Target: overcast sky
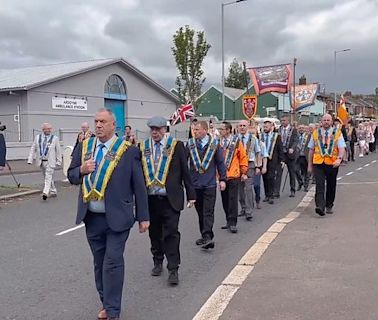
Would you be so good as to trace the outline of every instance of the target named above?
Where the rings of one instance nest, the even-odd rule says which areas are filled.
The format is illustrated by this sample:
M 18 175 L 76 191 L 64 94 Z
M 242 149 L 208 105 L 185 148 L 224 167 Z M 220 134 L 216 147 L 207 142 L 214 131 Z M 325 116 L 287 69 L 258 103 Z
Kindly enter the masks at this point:
M 171 52 L 172 36 L 179 27 L 187 24 L 198 30 L 204 30 L 207 40 L 212 46 L 204 63 L 207 86 L 220 83 L 221 75 L 221 0 L 89 0 L 85 1 L 71 0 L 0 0 L 0 68 L 10 68 L 70 61 L 87 60 L 95 58 L 123 57 L 169 89 L 173 87 L 176 74 L 175 63 Z M 234 56 L 240 61 L 246 61 L 248 66 L 259 66 L 291 62 L 295 56 L 298 60 L 296 77 L 305 74 L 309 82 L 319 82 L 327 91 L 348 89 L 355 93 L 373 93 L 378 84 L 378 0 L 249 0 L 225 7 L 225 45 L 226 71 Z M 334 51 L 350 47 L 351 51 L 337 54 L 337 81 L 334 76 Z

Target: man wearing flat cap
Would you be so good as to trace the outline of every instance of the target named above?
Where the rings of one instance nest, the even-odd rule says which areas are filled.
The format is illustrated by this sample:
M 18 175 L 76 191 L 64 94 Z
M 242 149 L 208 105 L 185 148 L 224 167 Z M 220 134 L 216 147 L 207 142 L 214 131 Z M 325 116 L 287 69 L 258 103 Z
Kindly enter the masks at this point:
M 163 270 L 162 265 L 165 256 L 167 260 L 167 268 L 169 272 L 168 283 L 171 285 L 177 285 L 179 281 L 178 274 L 178 270 L 180 263 L 180 253 L 179 249 L 180 241 L 180 234 L 178 230 L 180 211 L 184 209 L 184 185 L 188 202 L 188 207 L 192 207 L 195 203 L 196 195 L 191 179 L 188 166 L 188 156 L 184 144 L 180 141 L 175 139 L 167 133 L 167 120 L 159 115 L 148 120 L 147 125 L 150 129 L 150 138 L 143 141 L 140 145 L 142 156 L 142 161 L 145 180 L 148 191 L 148 198 L 150 217 L 150 224 L 149 234 L 151 242 L 151 250 L 153 257 L 154 266 L 151 273 L 152 276 L 160 276 Z

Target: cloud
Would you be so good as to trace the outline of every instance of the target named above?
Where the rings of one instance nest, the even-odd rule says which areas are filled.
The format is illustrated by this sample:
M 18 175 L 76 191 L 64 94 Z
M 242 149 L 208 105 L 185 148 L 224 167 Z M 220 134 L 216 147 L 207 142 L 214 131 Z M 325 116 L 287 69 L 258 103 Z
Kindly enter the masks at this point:
M 66 0 L 63 4 L 55 0 L 2 0 L 0 15 L 0 57 L 3 68 L 58 62 L 122 56 L 168 88 L 174 86 L 176 70 L 171 50 L 173 33 L 181 26 L 189 25 L 197 30 L 204 30 L 208 42 L 212 45 L 204 65 L 207 85 L 220 83 L 221 75 L 221 0 L 124 0 L 113 2 L 101 0 L 82 1 Z M 378 18 L 378 0 L 372 0 L 301 0 L 283 1 L 249 0 L 225 7 L 224 26 L 226 71 L 234 56 L 240 61 L 246 61 L 249 66 L 265 65 L 290 62 L 294 57 L 298 58 L 297 75 L 306 74 L 308 80 L 323 83 L 329 91 L 350 89 L 354 92 L 371 93 L 378 84 Z M 334 50 L 351 48 L 350 52 L 337 54 L 337 79 L 334 75 Z

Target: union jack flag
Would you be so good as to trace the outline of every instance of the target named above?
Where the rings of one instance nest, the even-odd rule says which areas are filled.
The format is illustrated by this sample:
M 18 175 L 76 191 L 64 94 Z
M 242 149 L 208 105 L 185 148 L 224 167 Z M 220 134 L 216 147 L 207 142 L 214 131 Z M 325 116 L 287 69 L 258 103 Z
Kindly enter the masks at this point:
M 185 122 L 188 119 L 194 116 L 195 114 L 193 106 L 191 102 L 186 103 L 188 104 L 184 104 L 179 108 L 178 108 L 170 118 L 170 123 L 172 126 L 177 124 L 181 122 Z

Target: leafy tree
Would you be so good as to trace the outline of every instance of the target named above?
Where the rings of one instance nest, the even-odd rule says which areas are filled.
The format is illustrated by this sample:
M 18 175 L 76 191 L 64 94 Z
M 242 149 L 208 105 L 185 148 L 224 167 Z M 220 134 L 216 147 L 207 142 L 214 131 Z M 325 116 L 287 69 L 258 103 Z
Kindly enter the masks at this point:
M 188 99 L 190 99 L 196 108 L 196 99 L 201 93 L 202 86 L 206 80 L 203 76 L 204 73 L 202 68 L 203 62 L 211 46 L 207 42 L 203 31 L 196 31 L 187 25 L 184 27 L 180 27 L 173 36 L 173 41 L 174 45 L 171 49 L 176 62 L 176 66 L 179 74 L 176 79 L 176 86 L 179 98 L 183 104 Z
M 245 89 L 246 87 L 246 78 L 243 66 L 242 64 L 238 62 L 236 58 L 234 58 L 230 65 L 229 70 L 228 76 L 225 80 L 225 86 L 228 87 L 240 89 Z M 249 83 L 249 76 L 247 72 L 247 80 Z

